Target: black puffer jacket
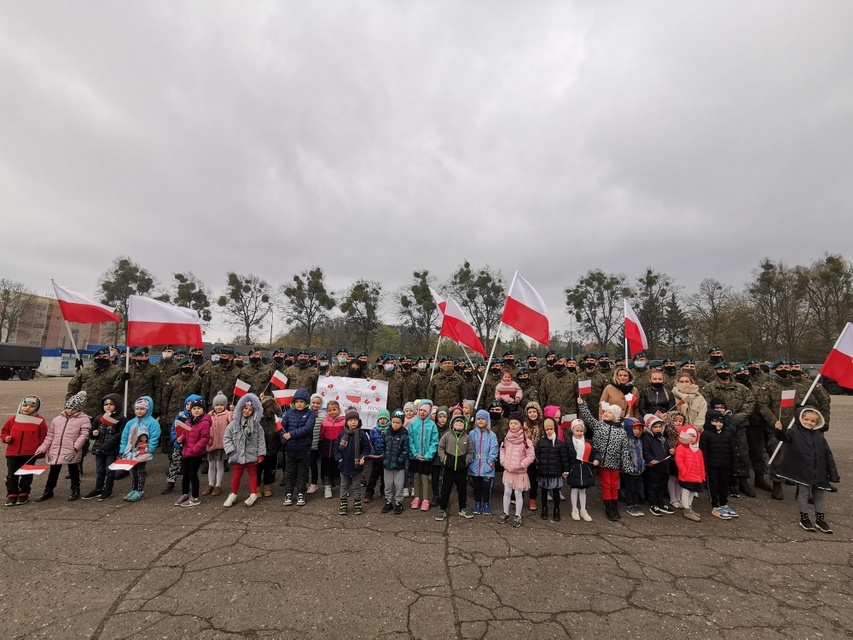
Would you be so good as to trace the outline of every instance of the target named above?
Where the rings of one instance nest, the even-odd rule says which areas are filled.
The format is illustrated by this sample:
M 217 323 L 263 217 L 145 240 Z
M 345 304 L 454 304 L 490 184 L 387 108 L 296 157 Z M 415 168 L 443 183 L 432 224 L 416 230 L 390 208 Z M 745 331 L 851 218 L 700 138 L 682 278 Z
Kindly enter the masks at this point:
M 542 437 L 537 442 L 535 446 L 536 459 L 537 463 L 537 475 L 545 477 L 555 477 L 569 472 L 569 461 L 568 452 L 565 442 L 555 438 L 553 444 L 548 437 Z
M 726 469 L 737 470 L 738 464 L 738 458 L 735 435 L 733 430 L 724 426 L 719 430 L 711 424 L 711 418 L 717 418 L 723 422 L 723 415 L 717 411 L 708 411 L 706 415 L 705 427 L 700 439 L 700 448 L 703 454 L 706 469 Z
M 825 426 L 825 421 L 821 414 L 813 409 L 808 409 L 817 413 L 819 417 L 816 428 L 812 430 L 805 428 L 800 421 L 800 417 L 805 408 L 797 410 L 794 426 L 786 430 L 775 430 L 776 438 L 789 444 L 777 475 L 803 485 L 814 486 L 824 489 L 830 489 L 830 482 L 841 482 L 830 448 L 821 429 Z
M 663 433 L 656 435 L 650 431 L 645 431 L 642 436 L 643 448 L 643 455 L 648 473 L 652 474 L 656 473 L 669 474 L 673 463 L 673 458 L 669 453 L 669 449 L 666 438 Z
M 127 420 L 124 416 L 119 413 L 112 414 L 109 418 L 118 422 L 111 424 L 102 411 L 99 416 L 92 418 L 90 432 L 91 450 L 94 455 L 118 455 L 122 433 Z M 122 396 L 117 394 L 107 394 L 102 400 L 112 399 L 117 408 L 122 407 Z M 93 435 L 96 431 L 98 435 Z

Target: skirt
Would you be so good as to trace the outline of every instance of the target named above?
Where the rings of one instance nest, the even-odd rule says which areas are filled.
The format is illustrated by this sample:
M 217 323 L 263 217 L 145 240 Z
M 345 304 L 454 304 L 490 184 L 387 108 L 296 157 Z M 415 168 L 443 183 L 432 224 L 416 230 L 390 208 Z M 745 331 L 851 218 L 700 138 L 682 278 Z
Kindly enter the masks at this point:
M 537 483 L 540 488 L 548 490 L 559 489 L 563 487 L 563 480 L 561 476 L 541 476 L 541 475 L 537 477 Z
M 678 483 L 681 487 L 690 491 L 698 493 L 702 493 L 704 490 L 704 483 L 692 482 L 687 482 L 678 480 Z
M 518 473 L 511 472 L 504 470 L 502 478 L 503 485 L 510 487 L 514 490 L 526 491 L 530 489 L 530 482 L 526 471 Z
M 224 449 L 216 449 L 208 451 L 206 459 L 209 461 L 216 461 L 225 460 L 225 454 Z

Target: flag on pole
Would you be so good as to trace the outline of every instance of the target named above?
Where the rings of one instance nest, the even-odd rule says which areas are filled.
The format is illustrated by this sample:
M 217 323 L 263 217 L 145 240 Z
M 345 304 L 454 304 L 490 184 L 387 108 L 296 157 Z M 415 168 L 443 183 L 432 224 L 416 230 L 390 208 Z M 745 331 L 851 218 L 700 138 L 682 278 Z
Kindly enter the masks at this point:
M 40 475 L 50 467 L 48 465 L 23 464 L 14 474 L 20 476 L 31 475 Z
M 630 393 L 624 395 L 624 398 L 628 406 L 632 406 L 638 401 L 637 397 L 633 395 L 635 394 Z
M 14 416 L 14 422 L 20 425 L 37 425 L 43 423 L 43 418 L 35 415 L 28 415 L 17 413 Z
M 466 347 L 484 356 L 488 355 L 473 327 L 467 320 L 461 307 L 452 298 L 442 299 L 436 291 L 430 288 L 431 293 L 442 316 L 442 323 L 438 334 L 452 340 L 461 346 Z
M 176 432 L 176 434 L 179 430 L 185 432 L 184 434 L 178 434 L 181 435 L 186 435 L 191 432 L 192 428 L 191 426 L 181 420 L 176 419 L 174 424 Z
M 281 371 L 276 370 L 273 374 L 270 380 L 270 384 L 275 387 L 279 389 L 283 389 L 287 386 L 288 379 Z
M 297 390 L 293 389 L 287 390 L 281 390 L 275 389 L 271 392 L 276 401 L 280 406 L 290 405 Z
M 521 333 L 545 345 L 549 345 L 550 332 L 546 306 L 543 300 L 536 290 L 522 277 L 517 274 L 509 290 L 501 319 L 502 323 L 515 329 Z
M 641 324 L 638 318 L 626 299 L 625 304 L 625 317 L 624 334 L 629 346 L 629 356 L 632 357 L 637 353 L 645 350 L 649 348 L 648 340 Z
M 578 382 L 578 389 L 579 395 L 584 395 L 592 393 L 592 380 L 583 380 Z
M 179 307 L 143 296 L 131 295 L 129 300 L 127 336 L 127 345 L 154 345 L 174 343 L 198 347 L 203 347 L 200 319 L 196 310 Z
M 782 390 L 781 395 L 780 408 L 789 408 L 794 406 L 795 402 L 796 390 L 793 389 L 789 390 Z
M 853 388 L 853 323 L 848 322 L 829 354 L 820 371 L 821 376 L 834 379 L 841 387 Z
M 91 299 L 77 292 L 66 289 L 52 282 L 60 309 L 63 317 L 67 322 L 86 323 L 120 322 L 121 318 L 110 308 Z
M 137 460 L 131 459 L 119 459 L 107 467 L 111 470 L 116 471 L 130 471 L 137 464 Z
M 114 418 L 110 415 L 104 414 L 99 419 L 100 423 L 106 426 L 113 426 L 118 423 L 118 419 Z
M 239 398 L 243 396 L 248 393 L 251 388 L 251 383 L 239 379 L 236 380 L 233 392 L 233 395 Z

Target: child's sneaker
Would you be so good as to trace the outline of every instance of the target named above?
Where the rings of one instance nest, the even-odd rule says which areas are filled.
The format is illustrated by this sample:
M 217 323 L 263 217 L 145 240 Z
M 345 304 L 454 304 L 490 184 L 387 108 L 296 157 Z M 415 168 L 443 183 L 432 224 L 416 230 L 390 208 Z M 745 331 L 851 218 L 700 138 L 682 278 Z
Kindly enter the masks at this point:
M 344 499 L 340 499 L 339 510 L 339 515 L 341 515 L 346 516 L 348 512 L 348 500 Z
M 291 506 L 293 503 L 292 494 L 287 493 L 285 497 L 283 504 L 286 506 Z
M 645 515 L 641 508 L 636 505 L 629 505 L 626 510 L 629 515 L 635 517 L 640 517 Z
M 362 502 L 361 500 L 354 500 L 354 511 L 355 515 L 362 515 L 363 511 Z
M 305 497 L 302 493 L 297 495 L 297 500 L 296 502 L 297 506 L 305 506 L 306 502 Z
M 498 520 L 498 524 L 504 524 L 509 521 L 510 517 L 508 513 L 502 513 Z
M 184 507 L 193 507 L 198 506 L 202 503 L 201 502 L 199 498 L 190 498 L 184 502 L 181 506 Z
M 480 515 L 482 510 L 482 506 L 480 502 L 476 502 L 473 509 L 473 514 L 476 515 Z
M 832 534 L 833 532 L 829 524 L 824 520 L 820 520 L 815 523 L 816 528 L 822 532 L 828 534 Z
M 586 509 L 580 509 L 580 516 L 583 521 L 589 522 L 593 521 Z
M 522 525 L 522 517 L 520 516 L 515 516 L 512 523 L 512 528 L 520 528 Z
M 488 502 L 484 502 L 482 506 L 482 515 L 486 516 L 490 516 L 492 515 L 490 507 L 490 505 Z
M 436 522 L 437 521 L 441 521 L 445 520 L 446 514 L 445 510 L 439 509 L 435 517 Z
M 388 513 L 392 511 L 393 511 L 394 507 L 391 501 L 386 501 L 381 511 L 381 513 Z
M 131 492 L 126 499 L 127 501 L 131 502 L 135 502 L 140 500 L 144 495 L 144 493 L 139 491 L 131 491 Z
M 187 494 L 183 494 L 174 502 L 175 506 L 181 506 L 189 500 L 189 495 Z
M 658 517 L 662 517 L 663 514 L 660 508 L 654 505 L 653 505 L 649 507 L 649 513 L 654 516 Z
M 464 518 L 466 519 L 470 519 L 474 518 L 474 514 L 468 509 L 464 509 L 460 510 L 459 515 Z
M 580 521 L 580 513 L 578 509 L 577 508 L 573 508 L 571 512 L 571 519 L 575 521 Z
M 330 485 L 325 485 L 324 488 L 324 498 L 329 499 L 333 497 L 333 493 L 332 486 Z
M 720 507 L 712 508 L 712 515 L 721 519 L 726 520 L 732 519 L 731 518 L 728 513 Z
M 689 520 L 696 522 L 701 522 L 701 516 L 691 509 L 683 508 L 683 517 Z
M 418 509 L 420 506 L 421 502 L 420 498 L 416 497 L 412 500 L 411 504 L 411 508 L 414 509 Z
M 410 492 L 409 488 L 404 488 L 403 491 L 403 497 L 408 497 L 410 496 Z
M 429 510 L 430 506 L 430 501 L 425 499 L 421 502 L 421 511 L 425 512 Z
M 673 507 L 665 503 L 657 508 L 659 512 L 664 515 L 670 515 L 674 514 L 675 510 Z
M 817 531 L 807 514 L 801 514 L 801 518 L 799 524 L 803 529 L 807 531 L 812 532 Z
M 223 504 L 224 507 L 232 507 L 235 502 L 238 496 L 236 493 L 230 493 L 226 499 Z
M 29 495 L 27 494 L 19 494 L 17 498 L 17 506 L 23 505 L 28 503 L 29 501 Z
M 307 488 L 307 494 L 311 494 L 315 493 L 318 489 L 318 485 L 314 484 L 310 484 Z
M 740 515 L 736 512 L 730 507 L 726 505 L 724 505 L 719 508 L 726 511 L 725 512 L 732 518 L 736 518 Z
M 101 501 L 106 501 L 111 499 L 113 494 L 109 493 L 103 493 L 96 499 L 100 502 Z M 20 503 L 20 497 L 19 499 L 19 505 Z
M 404 509 L 402 503 L 396 503 L 394 507 L 394 515 L 400 515 L 403 513 Z
M 249 497 L 243 502 L 246 506 L 250 507 L 256 502 L 258 498 L 257 493 L 250 493 Z
M 18 501 L 18 500 L 17 496 L 8 496 L 5 501 L 5 506 L 9 507 L 16 506 Z
M 683 509 L 683 506 L 681 502 L 677 500 L 675 500 L 670 502 L 670 506 L 671 505 L 673 509 Z
M 96 489 L 94 489 L 81 497 L 84 500 L 90 500 L 98 497 L 101 495 L 101 491 Z

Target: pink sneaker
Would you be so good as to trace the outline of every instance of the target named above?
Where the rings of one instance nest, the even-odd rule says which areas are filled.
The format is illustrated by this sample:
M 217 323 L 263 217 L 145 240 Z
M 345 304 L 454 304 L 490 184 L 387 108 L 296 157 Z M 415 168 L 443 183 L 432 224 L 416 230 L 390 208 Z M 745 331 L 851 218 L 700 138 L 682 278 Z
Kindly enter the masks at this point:
M 421 511 L 428 511 L 430 507 L 430 503 L 429 500 L 424 499 L 421 504 Z
M 416 497 L 412 500 L 411 504 L 411 508 L 413 509 L 417 509 L 420 505 L 420 498 Z

